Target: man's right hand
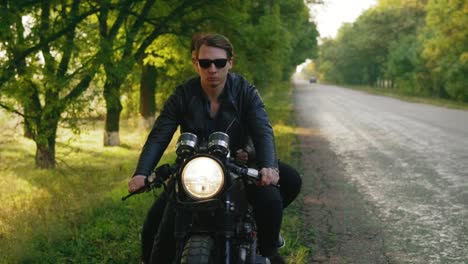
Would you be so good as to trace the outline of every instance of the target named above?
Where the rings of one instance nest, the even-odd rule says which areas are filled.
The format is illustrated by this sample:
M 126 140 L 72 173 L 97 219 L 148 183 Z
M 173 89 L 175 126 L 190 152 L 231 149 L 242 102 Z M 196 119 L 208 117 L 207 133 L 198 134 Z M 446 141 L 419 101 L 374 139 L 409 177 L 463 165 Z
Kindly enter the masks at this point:
M 135 192 L 141 188 L 145 186 L 145 182 L 146 176 L 142 175 L 136 175 L 129 181 L 128 186 L 128 191 L 131 193 Z M 142 191 L 144 191 L 143 189 Z

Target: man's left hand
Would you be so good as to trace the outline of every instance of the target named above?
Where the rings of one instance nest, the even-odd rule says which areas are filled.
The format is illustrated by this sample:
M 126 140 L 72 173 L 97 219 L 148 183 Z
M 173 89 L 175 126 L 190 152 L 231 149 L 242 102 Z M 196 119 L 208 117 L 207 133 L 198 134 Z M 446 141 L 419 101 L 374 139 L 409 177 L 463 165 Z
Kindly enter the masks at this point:
M 243 149 L 238 149 L 236 152 L 235 158 L 237 162 L 244 165 L 247 164 L 248 159 L 249 157 L 248 152 Z
M 259 183 L 260 186 L 277 185 L 277 184 L 279 180 L 279 174 L 277 170 L 272 168 L 262 168 L 260 171 L 261 179 Z

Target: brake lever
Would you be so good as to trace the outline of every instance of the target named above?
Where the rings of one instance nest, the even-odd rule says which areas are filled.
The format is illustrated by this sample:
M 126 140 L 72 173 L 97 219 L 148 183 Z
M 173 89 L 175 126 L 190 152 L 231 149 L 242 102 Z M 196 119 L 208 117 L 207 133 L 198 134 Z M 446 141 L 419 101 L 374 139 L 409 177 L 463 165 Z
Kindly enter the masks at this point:
M 144 190 L 144 189 L 148 187 L 146 185 L 125 196 L 120 199 L 123 201 L 125 201 L 126 200 L 132 196 L 137 194 Z

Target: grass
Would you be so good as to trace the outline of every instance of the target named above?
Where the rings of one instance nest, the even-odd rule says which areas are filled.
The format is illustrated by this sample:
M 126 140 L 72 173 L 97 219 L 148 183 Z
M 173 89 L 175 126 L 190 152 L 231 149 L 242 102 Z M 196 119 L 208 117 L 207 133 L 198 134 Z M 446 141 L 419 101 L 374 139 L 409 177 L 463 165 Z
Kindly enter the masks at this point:
M 122 147 L 102 147 L 103 122 L 90 122 L 83 126 L 81 135 L 76 135 L 61 127 L 57 141 L 57 168 L 53 170 L 37 170 L 34 165 L 35 143 L 22 136 L 21 121 L 16 117 L 0 111 L 0 253 L 0 263 L 139 263 L 139 235 L 146 212 L 158 193 L 147 193 L 123 202 L 119 199 L 125 195 L 127 182 L 132 173 L 147 133 L 136 128 L 136 122 L 123 121 L 120 132 Z M 279 157 L 294 166 L 300 167 L 297 140 L 294 135 L 295 127 L 291 122 L 293 114 L 290 90 L 286 83 L 271 90 L 262 92 L 271 119 L 274 126 Z M 301 205 L 296 202 L 286 210 L 282 231 L 288 242 L 282 253 L 288 256 L 288 263 L 305 263 L 310 250 L 304 246 L 300 210 Z M 173 147 L 169 147 L 166 154 L 161 162 L 171 162 L 174 158 Z
M 103 123 L 92 123 L 83 128 L 83 134 L 77 136 L 62 128 L 57 141 L 57 170 L 40 170 L 34 168 L 34 158 L 35 146 L 33 142 L 22 137 L 17 124 L 12 126 L 13 121 L 2 123 L 0 162 L 0 247 L 0 263 L 121 263 L 138 262 L 138 234 L 145 213 L 154 198 L 151 194 L 141 196 L 124 203 L 120 202 L 120 197 L 126 194 L 126 183 L 133 170 L 146 133 L 140 133 L 129 123 L 125 124 L 121 134 L 124 147 L 102 148 Z
M 301 155 L 298 138 L 297 136 L 300 132 L 298 127 L 294 124 L 295 116 L 291 85 L 290 83 L 282 83 L 270 88 L 268 91 L 260 91 L 264 100 L 268 114 L 273 125 L 278 158 L 294 167 L 300 171 L 302 166 L 301 161 Z M 306 241 L 310 240 L 311 228 L 304 226 L 303 216 L 301 212 L 303 204 L 299 198 L 284 210 L 284 215 L 281 232 L 287 241 L 286 247 L 279 252 L 287 258 L 288 263 L 296 264 L 307 263 L 309 256 L 313 253 L 311 249 L 306 246 Z

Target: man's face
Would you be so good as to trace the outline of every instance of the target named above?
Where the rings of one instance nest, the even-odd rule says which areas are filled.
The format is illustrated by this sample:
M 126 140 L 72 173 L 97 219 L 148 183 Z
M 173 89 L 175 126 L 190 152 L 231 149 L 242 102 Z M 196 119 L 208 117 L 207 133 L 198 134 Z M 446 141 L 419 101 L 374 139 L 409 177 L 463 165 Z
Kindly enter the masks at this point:
M 213 47 L 205 45 L 202 45 L 199 50 L 197 65 L 197 71 L 200 75 L 202 86 L 205 88 L 217 88 L 224 85 L 227 77 L 228 72 L 232 67 L 232 60 L 228 60 L 226 51 L 220 48 Z M 227 60 L 226 64 L 223 66 L 221 66 L 223 60 Z

